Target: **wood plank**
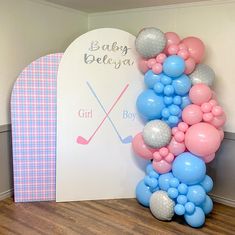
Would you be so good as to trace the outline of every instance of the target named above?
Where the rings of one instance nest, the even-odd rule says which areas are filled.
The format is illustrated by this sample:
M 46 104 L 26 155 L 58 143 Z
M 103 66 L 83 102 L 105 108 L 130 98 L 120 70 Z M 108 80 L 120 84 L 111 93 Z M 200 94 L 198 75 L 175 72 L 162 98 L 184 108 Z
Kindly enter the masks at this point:
M 203 228 L 195 229 L 187 226 L 182 217 L 174 217 L 173 221 L 169 222 L 165 222 L 159 221 L 153 217 L 148 208 L 141 207 L 135 199 L 105 200 L 60 203 L 50 202 L 14 203 L 11 197 L 0 202 L 0 234 L 8 235 L 13 234 L 35 235 L 40 234 L 59 234 L 64 235 L 83 234 L 87 235 L 91 234 L 135 234 L 139 235 L 150 234 L 196 234 L 200 235 L 205 234 L 235 234 L 235 208 L 229 207 L 221 204 L 215 203 L 213 212 L 209 215 Z

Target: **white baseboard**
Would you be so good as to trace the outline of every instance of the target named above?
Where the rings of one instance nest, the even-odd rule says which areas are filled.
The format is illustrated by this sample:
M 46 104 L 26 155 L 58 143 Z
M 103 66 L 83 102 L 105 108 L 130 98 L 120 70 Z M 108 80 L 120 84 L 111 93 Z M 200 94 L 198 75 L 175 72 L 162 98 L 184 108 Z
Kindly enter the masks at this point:
M 1 192 L 0 195 L 0 200 L 3 200 L 9 197 L 13 196 L 13 189 L 10 189 L 4 192 Z
M 214 201 L 228 206 L 235 207 L 235 200 L 226 198 L 219 196 L 211 194 L 210 195 L 213 200 Z

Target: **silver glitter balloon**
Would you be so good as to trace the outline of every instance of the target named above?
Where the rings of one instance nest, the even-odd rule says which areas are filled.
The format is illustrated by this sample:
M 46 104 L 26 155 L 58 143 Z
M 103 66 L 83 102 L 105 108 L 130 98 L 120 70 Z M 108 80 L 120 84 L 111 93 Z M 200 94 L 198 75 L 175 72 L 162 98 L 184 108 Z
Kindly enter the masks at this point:
M 203 83 L 209 86 L 212 86 L 215 78 L 215 74 L 214 72 L 208 65 L 204 64 L 198 64 L 193 72 L 189 76 L 191 80 L 193 85 L 197 84 L 198 83 Z
M 174 214 L 174 210 L 175 202 L 171 199 L 170 199 L 165 191 L 157 191 L 153 193 L 150 199 L 150 209 L 152 213 L 157 219 L 165 221 L 170 221 L 172 218 Z
M 144 128 L 142 133 L 145 144 L 146 144 L 153 148 L 160 148 L 165 146 L 170 142 L 171 138 L 171 129 L 164 121 L 158 120 L 155 120 L 148 122 Z
M 160 30 L 156 28 L 144 28 L 144 29 L 140 31 L 136 38 L 135 45 L 136 45 L 136 49 L 140 55 L 144 58 L 149 58 L 157 56 L 157 55 L 163 51 L 166 45 L 167 41 L 167 40 L 164 33 Z

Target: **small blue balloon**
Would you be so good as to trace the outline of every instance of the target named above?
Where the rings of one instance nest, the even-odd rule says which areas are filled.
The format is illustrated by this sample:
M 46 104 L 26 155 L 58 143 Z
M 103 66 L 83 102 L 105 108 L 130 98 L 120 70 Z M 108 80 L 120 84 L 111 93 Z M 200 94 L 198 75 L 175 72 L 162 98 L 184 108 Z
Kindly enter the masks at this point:
M 163 97 L 161 96 L 156 95 L 153 90 L 148 89 L 141 93 L 138 98 L 136 103 L 138 111 L 143 115 L 143 117 L 147 119 L 147 120 L 160 119 L 161 117 L 161 113 L 163 108 L 165 108 L 165 103 L 164 105 Z
M 180 121 L 179 117 L 172 115 L 168 118 L 168 123 L 167 121 L 168 124 L 171 128 L 176 126 Z
M 185 207 L 186 213 L 189 214 L 193 214 L 195 210 L 195 206 L 192 202 L 188 202 L 184 205 Z
M 178 186 L 178 190 L 180 194 L 186 195 L 188 191 L 188 186 L 186 184 L 182 183 Z
M 158 180 L 159 186 L 161 190 L 167 191 L 169 189 L 170 185 L 170 179 L 173 178 L 173 174 L 171 173 L 167 173 L 160 175 L 160 176 Z
M 175 178 L 170 179 L 170 186 L 176 188 L 179 186 L 179 180 L 178 179 L 174 177 Z
M 185 63 L 183 59 L 180 56 L 174 55 L 167 57 L 163 64 L 163 70 L 166 75 L 173 78 L 178 77 L 183 74 L 183 73 L 185 69 Z
M 200 182 L 200 186 L 201 184 L 204 189 L 205 189 L 206 193 L 210 192 L 212 190 L 213 186 L 213 181 L 211 177 L 207 175 L 206 175 L 202 182 Z
M 179 108 L 180 107 L 174 104 L 173 104 L 168 107 L 168 108 L 171 114 L 172 115 L 177 116 L 181 114 L 181 109 Z
M 174 96 L 173 100 L 173 104 L 178 105 L 178 106 L 181 105 L 182 101 L 182 100 L 181 96 Z
M 201 206 L 201 207 L 206 215 L 208 215 L 213 209 L 213 202 L 209 196 L 207 195 L 206 194 L 206 199 Z
M 180 216 L 185 214 L 185 210 L 184 206 L 180 204 L 176 204 L 176 206 L 174 208 L 175 213 Z
M 177 202 L 180 204 L 185 205 L 187 202 L 187 197 L 184 195 L 179 195 L 177 198 Z
M 184 216 L 184 217 L 186 221 L 191 227 L 196 227 L 194 228 L 201 227 L 205 222 L 205 215 L 203 211 L 200 207 L 196 207 L 194 212 L 193 214 L 189 214 L 185 213 Z
M 169 96 L 164 96 L 164 101 L 165 105 L 171 105 L 173 102 L 173 97 Z
M 162 113 L 161 113 L 163 118 L 164 118 L 168 119 L 170 115 L 170 112 L 168 108 L 164 108 L 162 111 Z
M 174 93 L 174 87 L 171 85 L 166 85 L 164 88 L 164 95 L 168 96 L 172 96 Z
M 153 178 L 149 176 L 145 176 L 144 180 L 145 184 L 151 188 L 152 189 L 156 188 L 158 185 L 158 180 L 155 178 Z
M 188 187 L 188 191 L 187 195 L 188 201 L 192 202 L 193 203 L 197 206 L 201 205 L 204 202 L 206 198 L 206 193 L 204 189 L 201 185 L 193 185 Z
M 161 83 L 165 85 L 170 85 L 172 83 L 172 79 L 168 76 L 167 76 L 164 74 L 162 74 L 161 79 Z
M 173 175 L 177 178 L 183 183 L 187 184 L 188 185 L 198 184 L 199 183 L 204 179 L 206 171 L 206 167 L 205 162 L 195 155 L 189 152 L 185 152 L 177 156 L 177 157 L 174 161 L 172 167 L 172 171 Z
M 182 99 L 181 108 L 182 110 L 190 104 L 191 104 L 191 101 L 188 95 L 187 96 L 183 96 Z
M 136 197 L 139 203 L 146 207 L 149 207 L 149 204 L 150 198 L 152 194 L 149 187 L 148 188 L 144 182 L 144 180 L 141 180 L 138 184 L 136 188 Z
M 155 171 L 152 165 L 152 163 L 148 163 L 146 166 L 146 174 L 148 174 L 152 171 Z
M 156 93 L 158 94 L 162 94 L 164 90 L 164 85 L 159 81 L 160 82 L 156 82 L 153 88 Z
M 174 199 L 178 197 L 178 190 L 175 188 L 171 188 L 173 187 L 169 188 L 167 192 L 169 197 L 172 199 Z
M 176 94 L 182 96 L 186 95 L 189 91 L 191 87 L 191 81 L 187 75 L 184 74 L 178 78 L 174 80 L 172 84 L 174 88 Z
M 159 178 L 159 174 L 155 171 L 151 171 L 150 173 L 149 171 L 149 176 L 153 178 L 158 179 Z
M 144 81 L 147 87 L 153 89 L 154 86 L 156 82 L 160 81 L 161 75 L 162 74 L 157 74 L 153 73 L 153 71 L 152 70 L 148 70 L 145 74 L 144 79 Z

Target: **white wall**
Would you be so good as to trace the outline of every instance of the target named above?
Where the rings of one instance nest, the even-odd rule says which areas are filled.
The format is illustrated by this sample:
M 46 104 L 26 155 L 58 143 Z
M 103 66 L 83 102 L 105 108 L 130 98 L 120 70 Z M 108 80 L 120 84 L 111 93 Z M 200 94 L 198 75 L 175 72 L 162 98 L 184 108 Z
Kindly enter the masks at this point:
M 138 9 L 112 12 L 91 14 L 89 16 L 89 30 L 102 27 L 113 27 L 122 29 L 134 34 L 135 35 L 144 27 L 154 26 L 161 29 L 163 32 L 172 31 L 177 32 L 181 37 L 194 36 L 201 38 L 206 45 L 206 57 L 204 61 L 213 68 L 217 75 L 215 89 L 218 95 L 219 100 L 225 109 L 228 119 L 225 129 L 226 131 L 235 132 L 235 75 L 234 57 L 235 55 L 235 1 L 224 1 L 215 1 L 199 3 L 185 4 L 160 7 Z
M 80 35 L 87 32 L 87 23 L 88 17 L 86 13 L 81 12 L 67 8 L 41 2 L 37 0 L 0 0 L 0 82 L 0 125 L 4 125 L 10 123 L 10 114 L 9 110 L 10 106 L 10 95 L 12 88 L 14 82 L 21 71 L 25 67 L 34 60 L 49 53 L 63 52 L 72 41 Z

